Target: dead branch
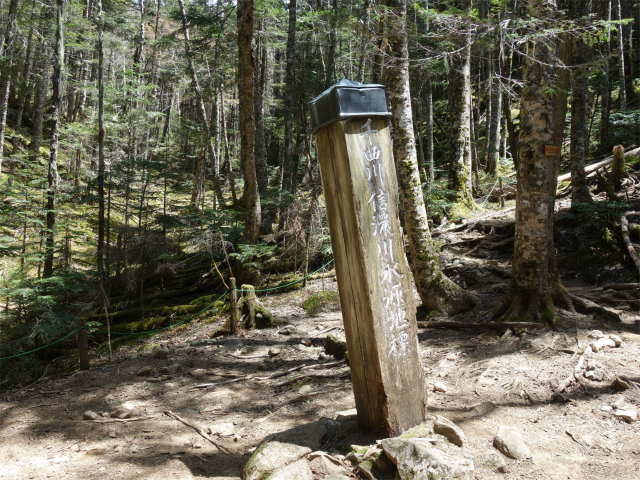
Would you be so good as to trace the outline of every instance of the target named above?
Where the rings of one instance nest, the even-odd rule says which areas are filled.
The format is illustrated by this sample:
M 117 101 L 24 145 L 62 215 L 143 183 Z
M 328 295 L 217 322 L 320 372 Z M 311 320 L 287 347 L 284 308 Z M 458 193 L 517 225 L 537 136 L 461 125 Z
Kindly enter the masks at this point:
M 319 336 L 325 333 L 327 333 L 335 329 L 340 328 L 339 326 L 335 326 L 318 332 L 316 332 L 308 336 L 313 337 Z
M 417 322 L 418 328 L 440 328 L 463 329 L 480 329 L 484 330 L 489 329 L 507 329 L 511 328 L 526 329 L 541 329 L 545 328 L 545 325 L 540 323 L 522 322 L 504 322 L 482 323 L 473 323 L 451 322 L 442 321 L 430 322 L 420 321 Z
M 621 228 L 623 239 L 628 251 L 630 256 L 639 272 L 640 272 L 640 259 L 636 253 L 632 243 L 631 242 L 628 227 L 628 222 L 625 215 L 621 215 L 620 219 L 621 223 Z
M 156 417 L 154 416 L 146 416 L 144 417 L 137 417 L 125 419 L 120 419 L 116 418 L 110 419 L 97 420 L 93 420 L 92 423 L 126 423 L 138 421 L 142 421 L 152 419 Z
M 271 356 L 267 354 L 256 355 L 244 356 L 242 356 L 229 353 L 227 355 L 237 359 L 245 360 L 246 359 L 264 358 L 268 358 Z
M 231 380 L 222 382 L 210 383 L 195 385 L 190 388 L 191 390 L 205 388 L 238 382 L 246 380 L 264 381 L 284 376 L 297 371 L 319 368 L 330 368 L 338 365 L 344 362 L 343 360 L 339 360 L 339 361 L 321 364 L 302 365 L 280 372 L 275 373 L 271 375 L 263 377 L 256 377 L 252 375 L 249 375 Z
M 226 454 L 231 454 L 231 452 L 216 442 L 199 427 L 188 422 L 183 419 L 179 416 L 168 410 L 163 412 L 168 416 L 195 430 L 198 434 L 204 438 L 212 444 L 222 452 Z

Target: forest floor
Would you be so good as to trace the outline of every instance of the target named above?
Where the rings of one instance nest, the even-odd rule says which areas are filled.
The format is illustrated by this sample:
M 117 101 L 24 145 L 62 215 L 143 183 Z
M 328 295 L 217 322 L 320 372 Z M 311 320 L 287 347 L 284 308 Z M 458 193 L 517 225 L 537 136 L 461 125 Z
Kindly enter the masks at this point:
M 335 277 L 312 281 L 305 289 L 261 299 L 276 316 L 293 327 L 246 331 L 237 337 L 209 338 L 222 324 L 195 323 L 119 349 L 110 364 L 104 355 L 92 359 L 91 370 L 48 378 L 0 397 L 0 478 L 139 479 L 204 478 L 237 479 L 250 454 L 265 436 L 355 407 L 347 363 L 322 358 L 326 335 L 343 333 L 340 312 L 308 316 L 299 304 L 314 291 L 337 290 Z M 640 382 L 640 312 L 629 294 L 592 285 L 585 270 L 593 269 L 594 278 L 610 267 L 585 264 L 581 270 L 562 267 L 563 281 L 570 291 L 618 312 L 623 322 L 558 310 L 560 321 L 555 329 L 531 330 L 522 336 L 470 329 L 419 329 L 419 343 L 429 396 L 429 415 L 443 415 L 461 426 L 467 439 L 459 453 L 470 456 L 492 449 L 493 438 L 500 425 L 510 425 L 522 434 L 533 455 L 524 461 L 508 460 L 504 474 L 476 463 L 475 479 L 637 479 L 640 462 L 640 421 L 631 424 L 613 415 L 616 408 L 640 409 L 640 388 L 616 389 L 616 377 Z M 507 292 L 510 263 L 509 229 L 514 224 L 512 213 L 436 237 L 443 245 L 441 260 L 446 273 L 481 297 L 483 307 L 451 319 L 458 322 L 480 321 Z M 334 447 L 345 455 L 351 445 L 372 445 L 377 438 L 349 423 Z M 593 330 L 620 336 L 624 344 L 582 357 Z M 229 451 L 225 454 L 191 428 L 163 413 L 171 411 L 186 421 L 212 431 L 210 437 Z M 122 405 L 133 409 L 133 421 L 116 421 L 107 415 Z M 167 345 L 168 357 L 155 359 L 151 349 L 139 349 L 145 341 Z M 318 366 L 277 376 L 279 372 L 305 365 Z M 584 378 L 585 368 L 599 372 L 594 381 Z M 82 419 L 87 409 L 98 413 L 98 420 Z M 443 382 L 447 392 L 433 392 L 434 382 Z M 561 238 L 558 244 L 559 254 L 571 247 Z M 150 367 L 150 376 L 136 375 L 142 367 Z M 573 375 L 579 361 L 584 368 Z

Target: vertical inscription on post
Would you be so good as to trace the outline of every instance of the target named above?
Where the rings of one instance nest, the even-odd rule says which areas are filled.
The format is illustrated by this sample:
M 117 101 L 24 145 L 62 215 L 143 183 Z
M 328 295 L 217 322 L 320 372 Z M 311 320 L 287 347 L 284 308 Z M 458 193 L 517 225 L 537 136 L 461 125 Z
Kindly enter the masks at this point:
M 382 277 L 381 288 L 382 295 L 381 302 L 385 317 L 385 322 L 389 339 L 387 353 L 389 357 L 403 356 L 410 353 L 409 330 L 409 323 L 406 317 L 406 308 L 401 281 L 404 275 L 399 272 L 399 264 L 393 248 L 393 233 L 391 228 L 387 194 L 385 190 L 385 178 L 387 174 L 381 161 L 382 151 L 378 145 L 372 139 L 372 134 L 379 131 L 371 128 L 371 118 L 361 128 L 361 136 L 367 139 L 362 156 L 367 179 L 371 193 L 368 203 L 373 209 L 373 220 L 371 224 L 377 242 L 378 252 L 381 264 Z

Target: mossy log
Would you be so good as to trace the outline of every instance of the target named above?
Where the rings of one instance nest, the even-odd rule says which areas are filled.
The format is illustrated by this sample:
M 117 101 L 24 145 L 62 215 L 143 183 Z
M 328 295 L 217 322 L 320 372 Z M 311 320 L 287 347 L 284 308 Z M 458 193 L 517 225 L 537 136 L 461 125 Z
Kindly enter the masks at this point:
M 242 296 L 238 303 L 238 308 L 241 317 L 242 327 L 246 329 L 259 328 L 271 328 L 279 323 L 275 317 L 259 300 L 256 295 L 254 285 L 243 284 L 241 288 L 242 292 Z

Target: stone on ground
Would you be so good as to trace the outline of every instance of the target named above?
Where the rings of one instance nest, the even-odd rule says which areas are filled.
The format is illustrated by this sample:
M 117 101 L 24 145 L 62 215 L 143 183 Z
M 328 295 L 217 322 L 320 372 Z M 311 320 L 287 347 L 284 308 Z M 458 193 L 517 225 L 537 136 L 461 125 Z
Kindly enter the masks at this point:
M 451 455 L 433 447 L 427 439 L 416 438 L 410 439 L 392 438 L 382 440 L 382 446 L 389 459 L 397 465 L 400 480 L 418 479 L 427 480 L 441 480 L 456 479 L 473 480 L 474 462 L 466 458 Z
M 488 450 L 480 453 L 475 456 L 476 464 L 480 466 L 483 466 L 492 470 L 498 470 L 502 472 L 506 469 L 506 463 L 502 455 L 494 450 Z
M 152 370 L 153 369 L 149 366 L 144 366 L 137 370 L 136 373 L 137 376 L 147 376 L 151 374 Z
M 464 433 L 460 428 L 447 418 L 440 416 L 439 415 L 434 423 L 434 428 L 435 432 L 445 436 L 450 442 L 456 445 L 461 447 L 465 441 L 465 437 Z
M 164 359 L 168 358 L 169 354 L 169 348 L 164 345 L 158 345 L 153 348 L 152 352 L 152 356 L 155 358 L 160 359 Z
M 334 413 L 333 419 L 338 422 L 343 423 L 355 420 L 357 419 L 357 412 L 356 408 L 352 408 L 354 409 L 345 410 Z
M 638 412 L 635 410 L 628 410 L 618 409 L 614 411 L 614 415 L 619 418 L 621 418 L 630 423 L 637 421 L 638 417 Z
M 98 414 L 97 413 L 90 410 L 88 410 L 83 413 L 83 419 L 88 420 L 95 420 L 98 418 Z
M 246 464 L 242 471 L 242 480 L 261 480 L 268 477 L 271 473 L 275 472 L 288 465 L 297 461 L 312 451 L 309 447 L 288 443 L 284 443 L 277 441 L 270 441 L 257 449 Z
M 268 477 L 271 480 L 314 480 L 314 475 L 308 462 L 305 459 L 301 459 L 275 472 L 272 476 Z
M 509 457 L 515 459 L 523 459 L 531 456 L 531 452 L 529 448 L 525 443 L 520 433 L 506 426 L 501 426 L 494 438 L 494 445 L 500 452 Z
M 445 384 L 441 382 L 436 382 L 433 387 L 434 392 L 438 392 L 445 393 L 447 392 L 447 388 Z
M 165 374 L 176 374 L 181 367 L 182 366 L 178 363 L 174 363 L 174 364 L 160 368 L 160 373 Z
M 348 479 L 348 473 L 344 467 L 340 464 L 339 460 L 323 452 L 313 452 L 308 457 L 310 467 L 317 477 L 325 480 L 329 478 L 337 480 L 340 479 Z

